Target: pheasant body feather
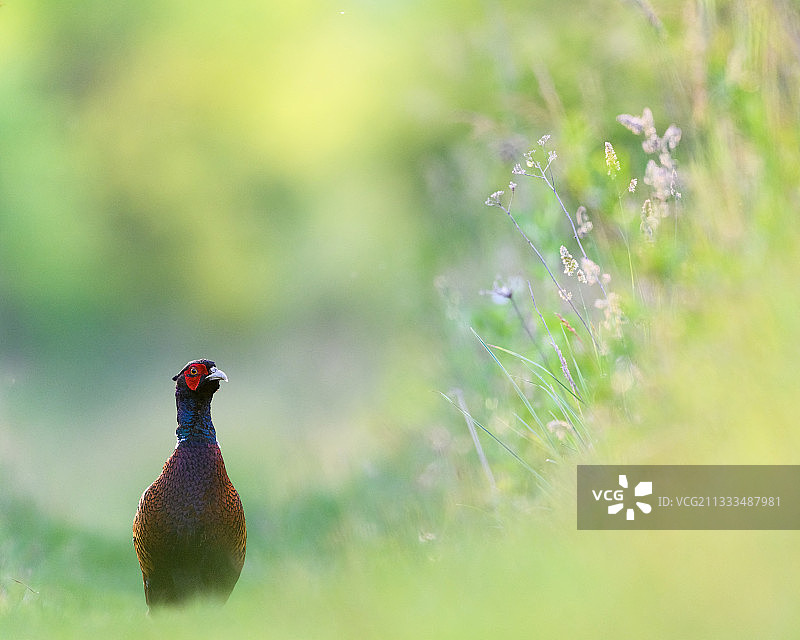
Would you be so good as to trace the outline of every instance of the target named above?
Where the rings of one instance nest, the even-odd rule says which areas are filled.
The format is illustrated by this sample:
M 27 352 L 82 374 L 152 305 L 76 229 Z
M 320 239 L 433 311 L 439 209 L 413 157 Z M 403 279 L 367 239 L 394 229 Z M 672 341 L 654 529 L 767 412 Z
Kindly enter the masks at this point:
M 142 571 L 147 606 L 178 603 L 197 595 L 206 595 L 226 600 L 238 579 L 245 559 L 246 531 L 244 514 L 239 495 L 228 477 L 211 418 L 210 401 L 221 380 L 228 380 L 211 360 L 191 361 L 177 377 L 176 398 L 178 413 L 178 444 L 157 479 L 142 495 L 133 524 L 134 545 Z M 188 375 L 192 370 L 203 370 L 207 373 L 192 389 L 193 380 Z

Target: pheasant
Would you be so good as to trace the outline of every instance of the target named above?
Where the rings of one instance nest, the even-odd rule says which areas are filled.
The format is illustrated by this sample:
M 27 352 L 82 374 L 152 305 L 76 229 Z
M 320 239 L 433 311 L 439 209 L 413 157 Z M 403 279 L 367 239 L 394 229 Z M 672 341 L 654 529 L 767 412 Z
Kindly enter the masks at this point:
M 176 377 L 177 446 L 157 479 L 141 496 L 133 524 L 133 542 L 142 572 L 146 604 L 151 608 L 166 604 L 176 604 L 198 595 L 209 596 L 225 603 L 236 583 L 245 560 L 246 532 L 244 512 L 239 496 L 227 474 L 211 417 L 210 405 L 213 395 L 228 377 L 211 360 L 202 359 L 189 362 Z

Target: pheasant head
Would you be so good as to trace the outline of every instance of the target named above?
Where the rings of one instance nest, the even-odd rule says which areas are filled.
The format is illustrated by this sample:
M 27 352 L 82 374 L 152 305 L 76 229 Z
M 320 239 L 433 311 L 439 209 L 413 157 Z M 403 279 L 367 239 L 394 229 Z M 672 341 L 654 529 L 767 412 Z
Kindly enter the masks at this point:
M 222 381 L 228 382 L 226 374 L 221 370 L 217 368 L 215 362 L 206 359 L 192 360 L 172 379 L 176 381 L 176 399 L 178 427 L 176 431 L 179 443 L 191 440 L 204 440 L 216 442 L 216 436 L 211 417 L 210 406 L 213 395 L 219 388 Z

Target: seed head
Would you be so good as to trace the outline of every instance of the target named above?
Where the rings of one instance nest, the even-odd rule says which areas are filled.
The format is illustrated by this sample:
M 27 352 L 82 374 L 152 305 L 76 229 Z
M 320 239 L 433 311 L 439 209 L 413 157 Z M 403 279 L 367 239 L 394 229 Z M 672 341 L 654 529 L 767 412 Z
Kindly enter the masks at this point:
M 585 274 L 579 266 L 577 261 L 562 244 L 560 251 L 561 260 L 564 267 L 564 273 L 570 276 L 576 276 L 580 283 L 587 283 L 587 279 Z
M 640 135 L 644 129 L 642 118 L 628 114 L 621 114 L 616 117 L 618 122 L 624 126 L 636 135 Z
M 577 234 L 579 238 L 583 238 L 593 229 L 593 225 L 586 214 L 586 207 L 580 205 L 576 212 L 576 218 L 578 226 L 577 229 Z
M 584 257 L 581 260 L 581 268 L 584 274 L 586 283 L 591 286 L 599 281 L 601 276 L 601 270 L 599 265 L 598 265 L 588 258 Z
M 564 273 L 570 276 L 574 276 L 579 267 L 577 262 L 574 258 L 569 252 L 563 244 L 560 248 L 560 255 L 562 263 L 564 267 Z
M 570 372 L 566 361 L 559 347 L 553 342 L 553 347 L 558 357 L 561 364 L 562 373 L 564 374 L 565 378 L 568 382 L 573 391 L 573 392 L 577 393 L 577 388 L 572 377 Z
M 611 143 L 606 141 L 605 144 L 605 159 L 608 175 L 614 178 L 620 170 L 620 164 L 616 154 Z
M 485 203 L 488 206 L 501 206 L 500 198 L 505 192 L 501 190 L 493 193 L 488 197 Z

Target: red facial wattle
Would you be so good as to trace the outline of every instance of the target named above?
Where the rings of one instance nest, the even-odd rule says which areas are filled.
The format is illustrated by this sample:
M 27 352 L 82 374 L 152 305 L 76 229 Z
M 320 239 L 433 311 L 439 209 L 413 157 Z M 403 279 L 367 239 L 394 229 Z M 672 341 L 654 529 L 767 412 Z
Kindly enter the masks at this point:
M 202 377 L 208 375 L 208 371 L 205 364 L 199 363 L 197 364 L 193 364 L 184 371 L 184 376 L 187 386 L 193 391 L 195 391 L 199 385 Z

